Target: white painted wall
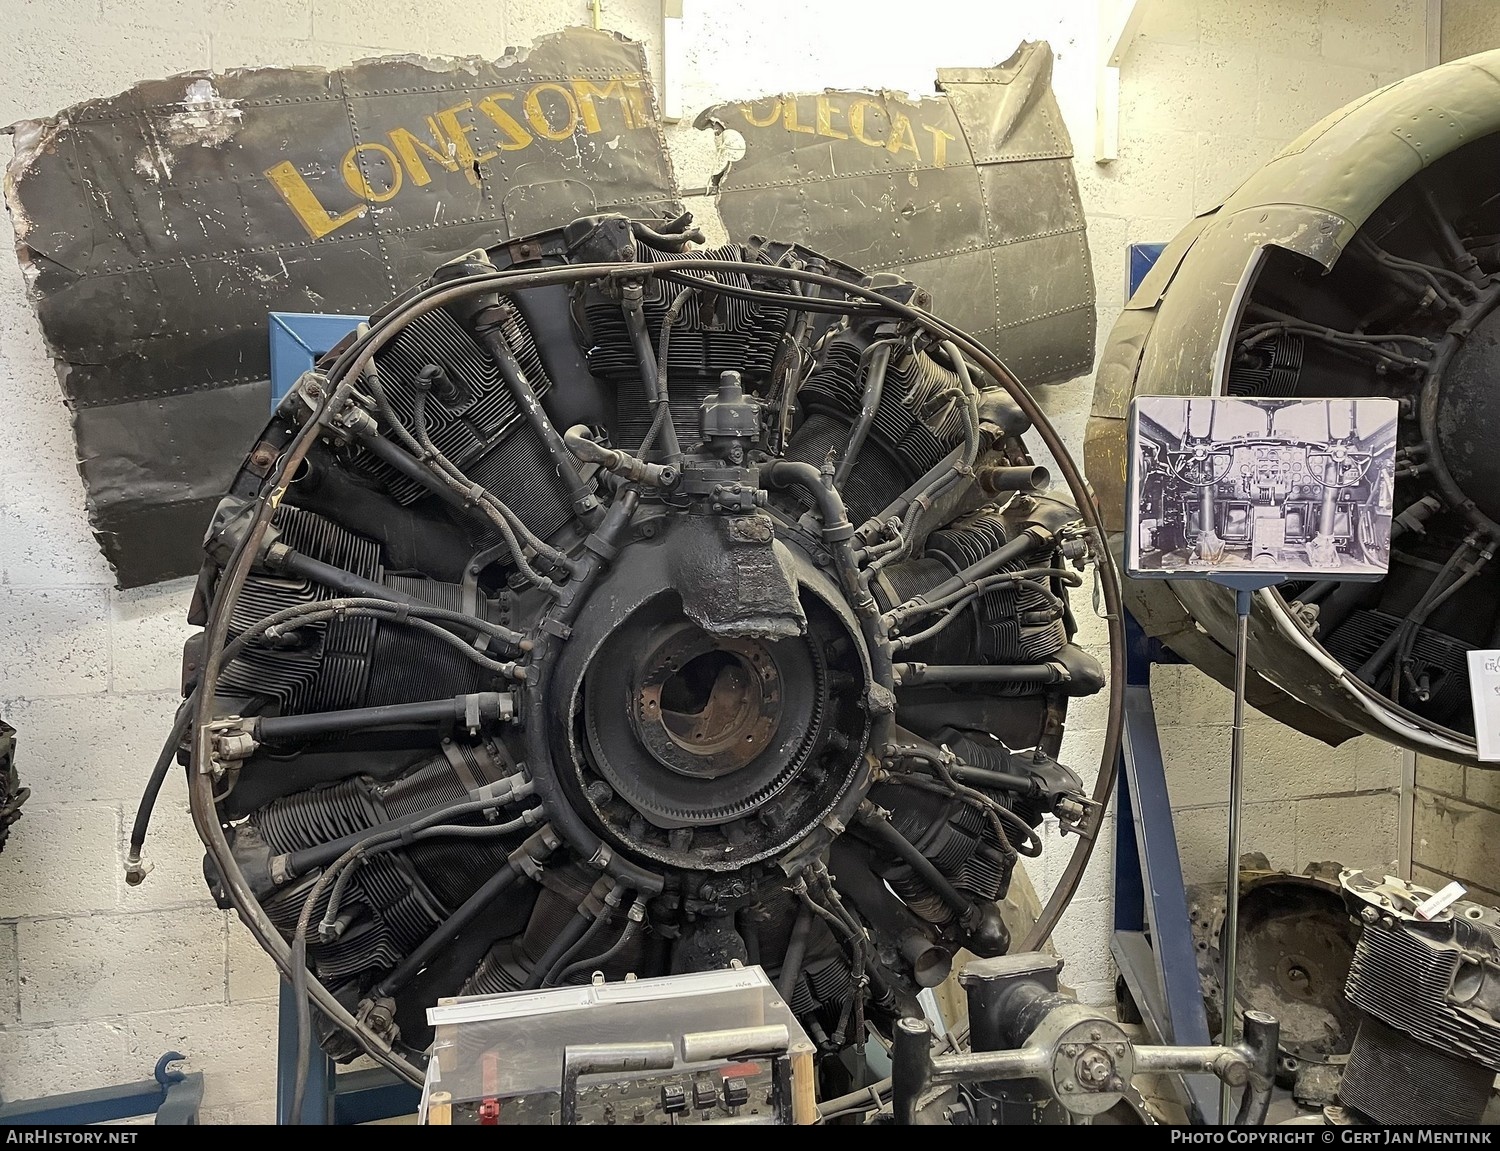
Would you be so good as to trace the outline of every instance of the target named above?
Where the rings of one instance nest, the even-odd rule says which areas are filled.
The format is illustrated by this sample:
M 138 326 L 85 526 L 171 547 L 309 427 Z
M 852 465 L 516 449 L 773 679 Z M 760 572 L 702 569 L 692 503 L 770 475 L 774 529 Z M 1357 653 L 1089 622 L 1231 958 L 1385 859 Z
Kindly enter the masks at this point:
M 1491 0 L 1443 0 L 1441 16 L 1441 59 L 1447 61 L 1500 47 L 1500 5 Z
M 125 828 L 173 707 L 188 582 L 118 593 L 88 531 L 67 416 L 19 274 L 0 267 L 0 392 L 8 450 L 0 456 L 0 712 L 21 731 L 20 762 L 34 796 L 0 863 L 0 1093 L 10 1099 L 145 1077 L 159 1052 L 176 1047 L 206 1074 L 209 1119 L 267 1121 L 273 1096 L 276 974 L 237 922 L 208 901 L 180 780 L 165 788 L 148 851 L 157 869 L 142 888 L 127 888 L 120 877 Z M 1074 140 L 1097 275 L 1100 344 L 1124 301 L 1125 243 L 1168 238 L 1303 127 L 1355 96 L 1423 67 L 1425 5 L 1418 0 L 1155 0 L 1122 74 L 1120 159 L 1105 169 L 1091 163 L 1097 37 L 1094 1 L 934 0 L 915 5 L 869 0 L 686 0 L 685 108 L 790 89 L 872 85 L 928 92 L 937 66 L 995 64 L 1023 38 L 1048 38 L 1056 52 L 1055 87 Z M 0 50 L 0 124 L 119 91 L 137 80 L 189 69 L 339 63 L 390 51 L 487 54 L 589 17 L 586 1 L 474 4 L 452 0 L 7 0 Z M 1368 739 L 1331 751 L 1257 718 L 1252 722 L 1245 844 L 1287 867 L 1326 857 L 1367 865 L 1395 858 L 1396 753 Z M 1229 694 L 1188 668 L 1160 671 L 1156 689 L 1188 879 L 1211 880 L 1221 871 Z M 1056 939 L 1085 998 L 1109 997 L 1107 841 Z M 604 24 L 644 39 L 659 64 L 655 0 L 604 0 Z M 1092 381 L 1084 379 L 1050 390 L 1045 399 L 1068 442 L 1080 446 Z M 1091 773 L 1097 762 L 1104 710 L 1098 699 L 1076 707 L 1068 744 L 1073 762 Z M 685 123 L 668 131 L 684 185 L 700 185 L 712 167 L 712 149 Z M 1045 893 L 1072 847 L 1049 830 L 1049 853 L 1033 875 Z M 1091 620 L 1083 640 L 1098 648 L 1104 628 Z

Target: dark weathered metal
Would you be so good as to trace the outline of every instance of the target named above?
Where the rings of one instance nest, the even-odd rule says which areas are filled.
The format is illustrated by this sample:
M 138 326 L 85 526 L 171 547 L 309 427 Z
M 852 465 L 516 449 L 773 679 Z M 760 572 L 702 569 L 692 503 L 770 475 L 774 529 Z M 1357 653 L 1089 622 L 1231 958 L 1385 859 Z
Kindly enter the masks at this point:
M 7 190 L 19 251 L 70 407 L 96 532 L 124 587 L 196 571 L 201 530 L 268 406 L 266 316 L 269 311 L 366 313 L 447 258 L 589 212 L 614 210 L 661 219 L 680 210 L 642 47 L 609 33 L 574 28 L 497 60 L 380 59 L 332 71 L 291 68 L 191 74 L 143 83 L 114 98 L 86 102 L 49 119 L 19 123 Z
M 15 761 L 16 730 L 0 720 L 0 851 L 4 846 L 14 823 L 21 818 L 21 808 L 30 796 L 30 788 L 21 787 Z
M 1094 347 L 1094 286 L 1069 137 L 1050 87 L 1053 53 L 1045 42 L 1028 42 L 994 69 L 939 69 L 937 83 L 941 95 L 914 100 L 886 91 L 831 91 L 772 96 L 709 108 L 698 116 L 697 127 L 740 133 L 747 148 L 717 180 L 720 212 L 733 235 L 795 234 L 810 246 L 870 271 L 895 270 L 932 290 L 935 310 L 987 343 L 1028 385 L 1068 379 L 1090 369 Z
M 831 1052 L 902 1016 L 956 946 L 999 951 L 1004 933 L 995 904 L 1046 811 L 1072 819 L 1085 809 L 1080 779 L 1049 759 L 1066 704 L 1063 691 L 1022 685 L 896 688 L 889 609 L 1004 546 L 1031 587 L 983 589 L 943 607 L 964 623 L 913 656 L 996 666 L 1057 658 L 1072 682 L 1100 685 L 1099 669 L 1069 642 L 1064 555 L 1087 559 L 1098 519 L 1071 461 L 1059 460 L 1085 506 L 1027 493 L 992 501 L 972 478 L 971 463 L 1025 467 L 1030 459 L 983 380 L 910 338 L 923 330 L 950 340 L 1014 395 L 1058 453 L 1062 448 L 1027 392 L 974 340 L 920 311 L 885 298 L 803 248 L 757 243 L 679 259 L 635 237 L 629 262 L 588 258 L 632 231 L 622 216 L 598 216 L 528 240 L 522 268 L 502 245 L 486 253 L 500 272 L 430 282 L 387 310 L 280 408 L 259 442 L 275 455 L 273 481 L 247 463 L 212 528 L 199 616 L 207 625 L 192 798 L 218 892 L 240 908 L 269 951 L 312 994 L 345 1035 L 393 1060 L 422 1045 L 422 1007 L 443 989 L 524 987 L 585 973 L 595 953 L 637 971 L 781 954 L 780 922 L 813 915 L 794 1001 L 809 995 Z M 594 474 L 607 510 L 596 528 L 551 475 L 535 423 L 514 416 L 505 382 L 477 356 L 475 304 L 499 291 L 525 311 L 564 307 L 580 326 L 545 339 L 507 333 L 552 421 L 603 391 L 605 419 L 593 438 L 571 425 L 563 442 Z M 414 763 L 377 730 L 261 754 L 244 742 L 260 696 L 287 718 L 447 696 L 494 686 L 508 675 L 520 722 L 483 729 L 476 707 Z M 403 599 L 378 606 L 380 633 L 363 632 L 366 608 L 264 570 L 266 530 L 281 544 L 417 599 L 463 600 L 447 622 L 466 634 L 489 622 L 524 635 L 524 666 L 506 668 L 461 642 L 463 659 L 434 660 L 423 615 Z M 701 438 L 667 466 L 600 442 L 640 443 L 651 409 L 618 288 L 644 279 L 643 307 L 662 362 L 659 399 L 668 395 L 665 327 L 684 280 L 698 303 L 682 310 L 671 387 L 681 428 L 696 413 Z M 365 453 L 345 430 L 374 421 L 382 434 L 452 444 L 453 457 L 428 449 L 422 463 L 487 509 L 511 497 L 527 547 L 476 540 L 424 488 Z M 883 405 L 842 491 L 825 444 L 846 442 L 860 402 L 858 329 L 886 321 L 908 329 L 897 371 L 917 401 Z M 901 538 L 894 523 L 857 551 L 850 507 L 863 519 L 956 448 L 953 508 L 922 500 L 928 531 Z M 789 328 L 828 356 L 802 384 L 833 415 L 797 420 L 786 446 L 770 447 L 779 351 Z M 373 829 L 327 865 L 311 891 L 294 883 L 307 841 L 326 854 L 349 823 L 410 811 L 464 854 Z M 839 859 L 855 883 L 844 895 L 824 861 L 867 797 L 914 856 Z M 384 562 L 420 523 L 469 550 L 459 581 L 438 545 L 413 553 L 413 569 Z M 466 916 L 477 883 L 511 865 L 527 877 L 479 919 Z M 353 472 L 378 504 L 357 533 Z M 353 980 L 366 1002 L 355 1019 L 330 993 Z M 469 803 L 517 808 L 502 824 L 478 825 Z M 1003 740 L 1042 746 L 1021 777 Z M 990 774 L 956 783 L 950 764 L 981 763 Z M 496 855 L 538 824 L 539 847 Z M 530 569 L 524 551 L 551 561 L 555 580 Z M 553 370 L 581 347 L 589 371 Z M 930 895 L 933 877 L 966 908 Z M 295 912 L 294 947 L 275 929 Z M 816 284 L 819 300 L 778 290 Z M 819 327 L 797 322 L 805 304 Z

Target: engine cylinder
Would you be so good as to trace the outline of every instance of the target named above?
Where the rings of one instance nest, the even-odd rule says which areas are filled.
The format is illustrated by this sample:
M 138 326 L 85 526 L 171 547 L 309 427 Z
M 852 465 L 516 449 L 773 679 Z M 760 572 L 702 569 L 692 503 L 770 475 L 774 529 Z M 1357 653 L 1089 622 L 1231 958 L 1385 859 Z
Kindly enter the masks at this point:
M 307 465 L 281 495 L 252 461 L 241 471 L 212 525 L 193 620 L 228 616 L 229 653 L 211 702 L 215 816 L 231 847 L 207 868 L 212 888 L 229 905 L 243 880 L 278 932 L 305 941 L 310 972 L 360 1022 L 322 1038 L 329 1054 L 349 1058 L 378 1023 L 380 1044 L 420 1063 L 430 1038 L 424 1011 L 440 997 L 713 968 L 737 961 L 765 966 L 832 1068 L 868 1024 L 887 1031 L 964 949 L 998 955 L 1010 941 L 997 905 L 1044 815 L 1083 812 L 1081 780 L 1056 762 L 1067 696 L 1099 690 L 1099 666 L 1074 647 L 1063 550 L 1084 551 L 1076 507 L 1034 488 L 1046 479 L 1019 438 L 1028 425 L 1007 393 L 953 358 L 929 323 L 882 306 L 920 293 L 889 275 L 875 280 L 792 245 L 761 241 L 706 251 L 621 216 L 603 215 L 459 259 L 374 317 L 366 334 L 319 365 L 333 377 L 364 351 L 370 366 L 356 384 L 308 374 L 259 439 L 277 454 L 305 445 Z M 222 577 L 257 509 L 272 525 L 232 600 Z M 811 267 L 847 286 L 800 296 L 785 283 Z M 948 589 L 956 573 L 980 569 L 1005 547 L 984 590 Z M 931 683 L 898 684 L 895 655 L 918 657 Z M 186 657 L 190 687 L 203 665 L 197 643 Z M 524 254 L 527 287 L 507 277 Z

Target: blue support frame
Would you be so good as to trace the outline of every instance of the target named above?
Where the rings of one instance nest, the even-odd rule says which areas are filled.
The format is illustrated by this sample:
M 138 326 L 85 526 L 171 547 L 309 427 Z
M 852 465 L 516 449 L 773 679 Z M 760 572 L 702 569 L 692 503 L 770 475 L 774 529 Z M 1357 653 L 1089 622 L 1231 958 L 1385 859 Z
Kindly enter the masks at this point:
M 308 1051 L 308 1075 L 300 1125 L 349 1125 L 417 1113 L 421 1091 L 382 1067 L 338 1074 L 334 1064 L 321 1049 L 314 1036 Z M 278 1023 L 278 1052 L 276 1108 L 277 1124 L 290 1124 L 297 1055 L 296 1003 L 288 982 L 281 981 Z
M 307 1052 L 308 1074 L 301 1119 L 303 1125 L 355 1124 L 416 1113 L 421 1091 L 383 1068 L 339 1074 L 314 1037 Z M 270 377 L 273 411 L 301 375 L 365 319 L 357 316 L 272 312 L 269 317 Z M 278 1021 L 277 1123 L 290 1124 L 298 1050 L 295 1000 L 285 979 L 281 984 Z
M 197 1125 L 203 1092 L 202 1073 L 186 1073 L 170 1066 L 185 1059 L 181 1052 L 166 1052 L 156 1063 L 152 1080 L 97 1089 L 73 1092 L 0 1105 L 0 1125 L 75 1126 L 99 1124 L 153 1114 L 157 1125 Z
M 299 1049 L 296 1018 L 296 1001 L 289 982 L 283 978 L 280 984 L 277 1047 L 276 1104 L 277 1124 L 327 1125 L 333 1122 L 333 1095 L 330 1087 L 336 1076 L 333 1064 L 317 1042 L 315 1021 L 306 1056 L 308 1068 L 301 1118 L 294 1119 L 292 1109 Z
M 1152 664 L 1182 662 L 1144 634 L 1134 617 L 1126 616 L 1127 667 L 1121 752 L 1117 775 L 1114 881 L 1114 927 L 1110 948 L 1125 987 L 1154 1042 L 1199 1045 L 1210 1043 L 1207 1020 L 1149 679 Z M 1210 1076 L 1188 1076 L 1183 1079 L 1189 1116 L 1196 1123 L 1218 1121 L 1218 1079 Z
M 1138 243 L 1128 245 L 1127 284 L 1127 299 L 1132 296 L 1144 278 L 1166 247 L 1166 243 Z
M 365 322 L 365 317 L 303 313 L 287 313 L 271 312 L 268 324 L 269 336 L 270 378 L 273 410 L 302 374 L 313 367 L 317 359 L 326 353 L 361 323 Z
M 1210 1041 L 1187 900 L 1150 687 L 1151 666 L 1183 661 L 1143 632 L 1136 620 L 1126 613 L 1127 668 L 1121 752 L 1117 767 L 1112 953 L 1126 991 L 1155 1042 L 1197 1045 Z M 1182 1079 L 1189 1118 L 1198 1124 L 1219 1121 L 1219 1082 L 1212 1076 L 1186 1076 Z M 1128 249 L 1129 296 L 1133 294 L 1166 245 L 1133 243 Z

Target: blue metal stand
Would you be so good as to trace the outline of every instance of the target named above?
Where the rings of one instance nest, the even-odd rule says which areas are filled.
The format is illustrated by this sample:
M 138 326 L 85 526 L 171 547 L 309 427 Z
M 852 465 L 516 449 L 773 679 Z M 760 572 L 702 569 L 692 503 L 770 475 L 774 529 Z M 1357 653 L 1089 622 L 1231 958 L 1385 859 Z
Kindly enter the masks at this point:
M 300 1125 L 342 1125 L 363 1123 L 417 1113 L 421 1091 L 382 1067 L 339 1073 L 313 1038 L 307 1053 L 308 1073 Z M 281 981 L 278 1026 L 278 1053 L 276 1111 L 278 1124 L 290 1124 L 298 1050 L 295 1001 L 289 983 Z
M 186 1073 L 170 1066 L 185 1057 L 174 1050 L 163 1055 L 156 1063 L 152 1080 L 98 1089 L 74 1092 L 0 1105 L 0 1125 L 75 1126 L 98 1124 L 154 1114 L 156 1125 L 197 1125 L 203 1092 L 203 1080 L 200 1072 Z
M 1117 773 L 1114 880 L 1114 929 L 1110 948 L 1126 990 L 1154 1042 L 1196 1045 L 1210 1042 L 1196 954 L 1150 687 L 1150 667 L 1155 664 L 1183 662 L 1144 633 L 1138 623 L 1126 614 L 1127 664 L 1121 755 Z M 1183 1079 L 1189 1119 L 1196 1123 L 1216 1123 L 1219 1116 L 1218 1081 L 1210 1076 L 1188 1076 Z
M 269 368 L 273 410 L 304 372 L 311 370 L 317 359 L 326 353 L 364 321 L 364 317 L 305 313 L 285 313 L 271 312 L 269 316 Z
M 1125 621 L 1127 647 L 1124 727 L 1117 773 L 1112 953 L 1125 989 L 1155 1043 L 1209 1044 L 1207 1019 L 1150 686 L 1151 665 L 1184 662 L 1146 634 L 1127 611 Z M 1197 1124 L 1219 1121 L 1219 1081 L 1209 1076 L 1187 1076 L 1182 1080 L 1189 1119 Z M 1128 294 L 1133 294 L 1166 245 L 1132 243 L 1127 250 Z
M 1147 273 L 1158 259 L 1167 245 L 1158 243 L 1135 243 L 1127 246 L 1128 261 L 1127 266 L 1127 298 L 1134 293 Z

